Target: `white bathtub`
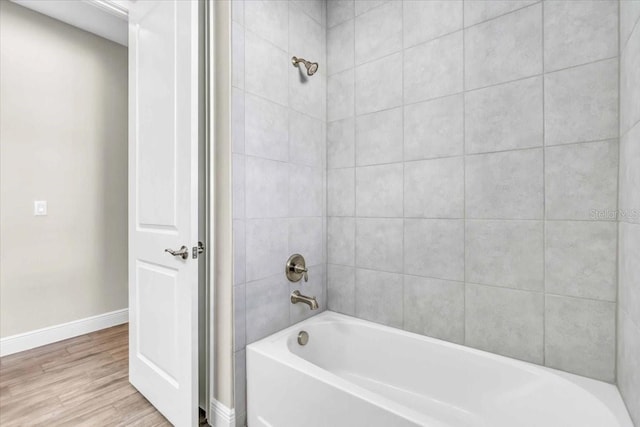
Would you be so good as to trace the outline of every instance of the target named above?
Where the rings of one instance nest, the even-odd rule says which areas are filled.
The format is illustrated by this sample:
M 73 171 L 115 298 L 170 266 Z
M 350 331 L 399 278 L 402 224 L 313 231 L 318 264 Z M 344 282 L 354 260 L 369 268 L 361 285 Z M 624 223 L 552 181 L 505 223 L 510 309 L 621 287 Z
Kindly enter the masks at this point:
M 510 427 L 633 427 L 615 386 L 481 351 L 330 312 L 324 312 L 247 347 L 248 427 L 344 427 L 463 426 Z M 297 343 L 297 335 L 303 330 L 309 333 L 309 343 L 303 347 Z

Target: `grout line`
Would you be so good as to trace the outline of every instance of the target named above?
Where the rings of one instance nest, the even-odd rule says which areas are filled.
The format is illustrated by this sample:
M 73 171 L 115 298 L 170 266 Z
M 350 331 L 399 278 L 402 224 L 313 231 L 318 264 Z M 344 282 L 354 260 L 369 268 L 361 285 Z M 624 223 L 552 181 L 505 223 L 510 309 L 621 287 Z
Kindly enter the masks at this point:
M 404 134 L 405 124 L 405 110 L 404 106 L 405 94 L 404 67 L 401 67 L 400 73 L 401 87 L 401 94 L 402 104 L 401 109 L 402 123 L 401 127 L 402 131 L 401 135 L 402 141 L 402 206 L 403 218 L 405 217 L 405 203 L 406 193 L 405 189 L 406 177 L 405 146 L 405 138 Z M 401 36 L 402 40 L 401 63 L 404 64 L 406 50 L 404 49 L 405 45 L 404 16 L 404 1 L 401 4 Z M 402 308 L 402 328 L 405 329 L 406 325 L 405 315 L 406 311 L 405 305 L 406 283 L 403 275 L 402 282 L 401 304 Z M 405 221 L 403 219 L 402 230 L 402 239 L 401 256 L 403 269 L 405 264 Z
M 547 221 L 546 200 L 547 191 L 546 190 L 546 149 L 542 149 L 542 156 L 542 216 L 543 214 L 542 229 L 543 233 L 542 238 L 542 262 L 543 294 L 542 327 L 542 365 L 546 365 L 547 352 L 546 349 L 546 326 L 547 322 L 546 315 L 546 296 L 547 292 L 546 285 L 546 240 L 547 234 L 546 225 Z M 545 36 L 544 13 L 545 3 L 541 4 L 541 15 L 542 30 L 541 39 L 542 65 L 543 73 L 546 73 L 545 64 Z M 542 82 L 542 140 L 546 148 L 545 101 L 545 79 L 543 75 Z
M 467 252 L 467 239 L 466 230 L 467 226 L 466 203 L 467 196 L 466 179 L 467 140 L 466 135 L 466 99 L 467 95 L 466 88 L 466 37 L 467 31 L 464 27 L 465 14 L 464 11 L 464 2 L 461 1 L 463 26 L 462 43 L 462 78 L 463 98 L 462 102 L 463 116 L 462 130 L 463 136 L 463 185 L 463 215 L 464 219 L 463 228 L 463 301 L 463 343 L 467 344 L 467 300 L 466 302 L 467 290 L 466 264 Z
M 621 93 L 620 88 L 622 79 L 621 78 L 623 73 L 621 60 L 623 51 L 621 47 L 620 20 L 620 1 L 618 1 L 618 12 L 617 16 L 618 20 L 618 45 L 617 49 L 618 57 L 618 118 L 618 163 L 617 184 L 617 194 L 616 207 L 619 212 L 620 208 L 620 177 L 622 156 L 621 131 L 621 112 L 622 108 L 621 101 Z M 614 323 L 615 331 L 614 341 L 615 345 L 614 352 L 615 357 L 614 362 L 614 380 L 617 384 L 618 366 L 619 321 L 620 299 L 619 265 L 620 255 L 620 222 L 619 217 L 616 226 L 616 261 L 615 266 L 616 302 Z M 634 33 L 632 29 L 630 36 Z

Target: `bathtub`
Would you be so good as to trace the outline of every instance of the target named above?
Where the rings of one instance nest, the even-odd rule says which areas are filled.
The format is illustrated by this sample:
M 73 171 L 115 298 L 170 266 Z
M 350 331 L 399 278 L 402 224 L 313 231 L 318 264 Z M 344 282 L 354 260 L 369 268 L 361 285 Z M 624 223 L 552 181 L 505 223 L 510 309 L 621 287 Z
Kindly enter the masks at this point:
M 543 367 L 327 311 L 247 346 L 248 427 L 402 427 L 406 426 L 567 427 L 633 427 L 616 386 Z M 298 343 L 299 331 L 307 331 L 309 340 L 305 346 Z

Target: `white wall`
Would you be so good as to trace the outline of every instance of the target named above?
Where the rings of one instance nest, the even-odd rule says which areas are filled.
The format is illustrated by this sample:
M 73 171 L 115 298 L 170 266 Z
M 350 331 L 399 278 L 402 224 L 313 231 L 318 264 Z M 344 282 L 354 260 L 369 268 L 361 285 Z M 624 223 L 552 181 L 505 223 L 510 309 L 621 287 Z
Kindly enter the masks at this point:
M 128 307 L 127 296 L 127 48 L 3 0 L 0 4 L 0 155 L 1 159 L 0 256 L 0 336 L 4 337 Z M 33 200 L 48 200 L 49 215 L 37 217 L 33 215 Z

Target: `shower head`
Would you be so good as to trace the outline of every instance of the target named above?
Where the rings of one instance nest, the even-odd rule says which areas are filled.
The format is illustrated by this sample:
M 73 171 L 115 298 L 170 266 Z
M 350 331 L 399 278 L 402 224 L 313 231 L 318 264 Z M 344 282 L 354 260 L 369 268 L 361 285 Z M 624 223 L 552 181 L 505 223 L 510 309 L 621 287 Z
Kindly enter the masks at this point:
M 299 68 L 299 63 L 303 63 L 305 65 L 307 72 L 307 76 L 311 76 L 317 72 L 318 68 L 318 63 L 313 63 L 302 58 L 298 58 L 294 56 L 293 58 L 292 56 L 292 63 L 294 67 Z

